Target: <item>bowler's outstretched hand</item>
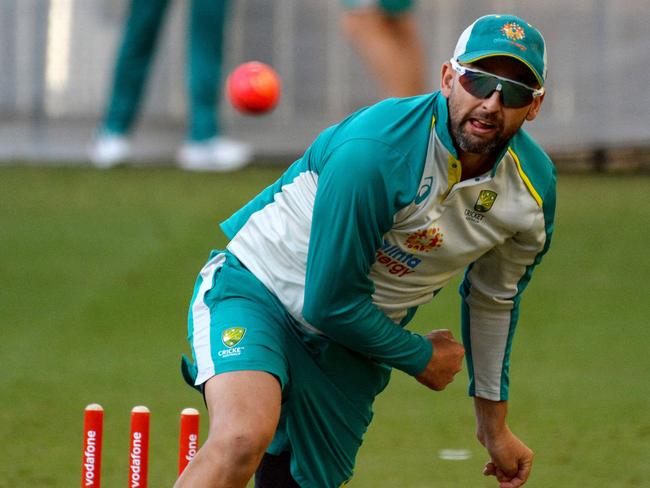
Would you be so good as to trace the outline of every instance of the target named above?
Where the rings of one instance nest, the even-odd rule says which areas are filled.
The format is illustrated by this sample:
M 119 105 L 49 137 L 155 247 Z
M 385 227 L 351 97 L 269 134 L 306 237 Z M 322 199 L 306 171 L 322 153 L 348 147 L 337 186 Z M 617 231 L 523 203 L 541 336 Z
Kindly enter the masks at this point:
M 456 341 L 453 335 L 449 330 L 443 329 L 430 332 L 426 337 L 432 342 L 433 348 L 432 355 L 424 371 L 415 377 L 419 382 L 432 389 L 438 391 L 443 390 L 447 385 L 453 381 L 454 377 L 462 368 L 462 362 L 464 355 L 464 348 L 460 343 Z
M 529 448 L 516 436 L 507 428 L 504 432 L 496 436 L 483 436 L 479 435 L 479 439 L 486 448 L 492 459 L 485 466 L 483 473 L 486 476 L 496 476 L 500 488 L 519 488 L 525 484 L 530 474 L 534 456 L 533 451 Z

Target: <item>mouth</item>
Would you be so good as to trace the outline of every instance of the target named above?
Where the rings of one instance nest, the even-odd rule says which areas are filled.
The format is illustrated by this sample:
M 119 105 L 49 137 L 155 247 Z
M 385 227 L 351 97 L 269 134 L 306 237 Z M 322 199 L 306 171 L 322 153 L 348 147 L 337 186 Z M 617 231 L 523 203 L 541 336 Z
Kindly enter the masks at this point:
M 493 122 L 484 119 L 474 118 L 468 119 L 468 124 L 471 128 L 472 132 L 478 135 L 486 135 L 493 134 L 497 129 L 497 125 Z

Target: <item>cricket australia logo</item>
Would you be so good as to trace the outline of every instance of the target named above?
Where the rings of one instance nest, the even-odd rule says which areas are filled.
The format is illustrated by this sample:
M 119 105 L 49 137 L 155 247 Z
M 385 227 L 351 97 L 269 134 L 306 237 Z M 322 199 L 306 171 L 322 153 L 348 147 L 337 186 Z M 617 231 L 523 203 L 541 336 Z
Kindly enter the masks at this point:
M 523 28 L 515 22 L 504 24 L 500 31 L 511 41 L 517 41 L 521 40 L 525 38 L 525 32 Z
M 443 245 L 443 235 L 438 227 L 433 227 L 419 231 L 408 236 L 405 243 L 408 248 L 424 252 L 428 252 Z
M 225 330 L 222 332 L 221 337 L 222 342 L 226 347 L 231 348 L 237 345 L 243 338 L 246 332 L 246 328 L 240 327 L 234 327 Z
M 218 357 L 225 358 L 236 356 L 240 356 L 244 352 L 245 348 L 244 346 L 237 346 L 242 340 L 246 332 L 246 328 L 242 327 L 233 327 L 227 329 L 222 332 L 221 337 L 222 343 L 228 348 L 218 352 Z
M 478 212 L 484 213 L 489 211 L 492 207 L 497 197 L 497 193 L 493 191 L 489 190 L 482 190 L 479 194 L 476 202 L 474 206 L 474 210 Z

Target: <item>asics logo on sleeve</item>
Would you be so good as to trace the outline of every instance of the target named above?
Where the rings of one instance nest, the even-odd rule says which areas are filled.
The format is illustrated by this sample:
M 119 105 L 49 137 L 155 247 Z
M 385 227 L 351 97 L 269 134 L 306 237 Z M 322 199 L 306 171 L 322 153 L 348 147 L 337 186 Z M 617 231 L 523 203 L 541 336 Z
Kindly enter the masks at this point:
M 428 197 L 431 192 L 432 185 L 433 181 L 433 177 L 426 177 L 421 187 L 419 188 L 418 193 L 415 198 L 415 203 L 419 205 L 421 203 Z

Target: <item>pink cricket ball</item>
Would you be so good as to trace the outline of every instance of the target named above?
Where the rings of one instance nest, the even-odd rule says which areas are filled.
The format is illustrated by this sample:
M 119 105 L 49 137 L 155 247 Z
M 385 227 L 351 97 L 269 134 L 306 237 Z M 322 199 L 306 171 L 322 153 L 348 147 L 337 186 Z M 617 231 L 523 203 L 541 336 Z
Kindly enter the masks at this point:
M 261 62 L 251 61 L 240 65 L 233 70 L 226 80 L 226 93 L 229 100 L 236 109 L 245 114 L 261 114 L 272 110 L 277 104 L 280 98 L 281 88 L 280 78 L 273 68 Z

